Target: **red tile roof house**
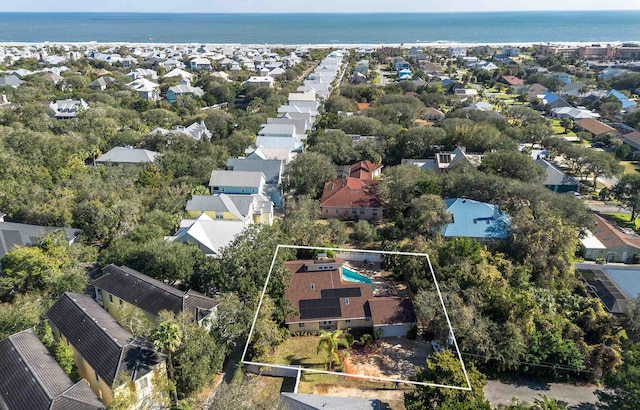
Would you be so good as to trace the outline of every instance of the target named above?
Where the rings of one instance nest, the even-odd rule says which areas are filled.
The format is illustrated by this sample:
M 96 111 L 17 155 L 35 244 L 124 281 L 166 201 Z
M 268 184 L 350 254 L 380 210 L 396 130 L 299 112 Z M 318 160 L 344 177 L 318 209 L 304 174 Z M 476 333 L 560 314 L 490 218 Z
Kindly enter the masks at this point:
M 522 85 L 524 84 L 524 80 L 514 76 L 504 76 L 499 80 L 502 82 L 510 86 L 517 86 Z
M 326 182 L 320 202 L 323 218 L 357 219 L 363 219 L 371 221 L 378 221 L 382 219 L 382 202 L 377 187 L 378 181 L 374 179 L 379 177 L 382 165 L 374 164 L 369 161 L 362 161 L 348 168 L 348 175 Z
M 292 274 L 291 284 L 284 294 L 298 311 L 289 317 L 285 322 L 291 332 L 345 329 L 357 327 L 370 327 L 383 330 L 383 337 L 405 336 L 408 330 L 418 322 L 410 299 L 398 297 L 374 296 L 372 284 L 346 280 L 343 274 L 344 261 L 327 259 L 325 260 L 302 260 L 285 262 L 285 266 Z

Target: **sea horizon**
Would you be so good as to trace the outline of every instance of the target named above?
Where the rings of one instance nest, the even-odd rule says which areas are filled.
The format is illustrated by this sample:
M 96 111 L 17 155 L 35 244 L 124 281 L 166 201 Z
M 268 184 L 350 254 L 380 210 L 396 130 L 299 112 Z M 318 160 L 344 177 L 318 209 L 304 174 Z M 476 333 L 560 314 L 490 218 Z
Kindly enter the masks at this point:
M 610 11 L 538 11 L 386 13 L 148 13 L 130 12 L 0 12 L 0 43 L 40 43 L 44 42 L 73 43 L 93 42 L 106 43 L 148 43 L 171 44 L 199 43 L 216 44 L 326 44 L 330 45 L 428 43 L 446 42 L 464 44 L 501 44 L 549 42 L 640 42 L 640 10 Z

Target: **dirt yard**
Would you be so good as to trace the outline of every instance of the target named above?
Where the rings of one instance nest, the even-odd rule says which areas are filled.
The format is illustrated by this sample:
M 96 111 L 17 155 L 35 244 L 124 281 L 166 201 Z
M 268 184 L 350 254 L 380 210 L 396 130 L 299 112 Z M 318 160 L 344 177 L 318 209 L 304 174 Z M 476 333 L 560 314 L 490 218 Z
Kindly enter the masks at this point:
M 409 340 L 405 338 L 391 338 L 389 339 L 384 339 L 378 344 L 372 345 L 362 349 L 354 349 L 350 350 L 351 356 L 345 360 L 344 367 L 345 373 L 381 377 L 398 380 L 406 380 L 415 375 L 419 367 L 424 366 L 427 356 L 431 351 L 428 343 L 422 340 Z

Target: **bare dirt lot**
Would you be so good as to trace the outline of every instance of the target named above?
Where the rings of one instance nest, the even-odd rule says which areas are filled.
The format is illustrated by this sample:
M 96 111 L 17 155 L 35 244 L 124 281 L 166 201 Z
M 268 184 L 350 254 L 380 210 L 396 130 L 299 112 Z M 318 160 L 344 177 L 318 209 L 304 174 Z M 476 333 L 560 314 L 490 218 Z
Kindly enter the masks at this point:
M 422 340 L 409 340 L 405 338 L 391 338 L 384 339 L 378 343 L 362 349 L 352 349 L 350 357 L 345 362 L 345 373 L 381 377 L 397 380 L 406 380 L 415 375 L 419 367 L 424 366 L 427 355 L 431 353 L 430 347 L 428 343 Z

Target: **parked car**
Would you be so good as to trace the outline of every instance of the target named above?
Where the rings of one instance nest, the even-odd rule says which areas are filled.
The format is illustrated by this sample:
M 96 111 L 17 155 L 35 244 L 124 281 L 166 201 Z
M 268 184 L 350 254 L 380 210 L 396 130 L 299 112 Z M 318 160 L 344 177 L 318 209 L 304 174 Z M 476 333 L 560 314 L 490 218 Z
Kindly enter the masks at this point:
M 591 144 L 591 147 L 596 148 L 603 148 L 607 146 L 607 144 L 601 141 L 596 141 Z

